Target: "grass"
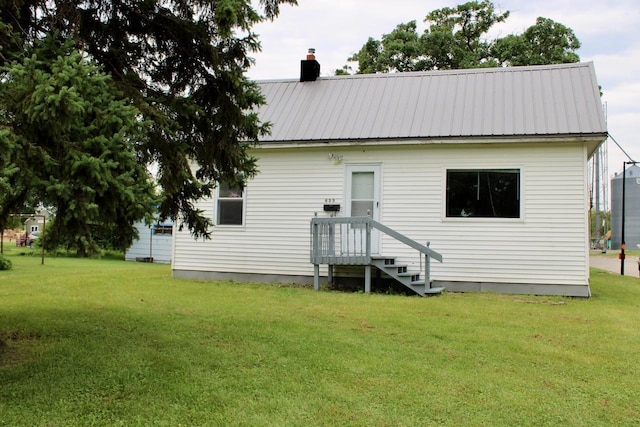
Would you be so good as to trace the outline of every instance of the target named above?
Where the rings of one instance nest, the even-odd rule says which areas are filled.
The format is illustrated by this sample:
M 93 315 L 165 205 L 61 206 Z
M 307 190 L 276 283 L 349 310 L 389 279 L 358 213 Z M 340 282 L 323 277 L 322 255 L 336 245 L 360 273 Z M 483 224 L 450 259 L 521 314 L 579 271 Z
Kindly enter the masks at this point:
M 640 282 L 636 279 L 592 270 L 592 299 L 447 293 L 430 298 L 354 293 L 314 292 L 308 288 L 226 282 L 205 283 L 171 279 L 168 266 L 101 259 L 47 258 L 43 267 L 39 258 L 8 252 L 15 268 L 0 272 L 0 392 L 0 425 L 5 426 L 302 426 L 425 426 L 434 425 L 583 426 L 636 425 L 640 416 L 637 356 L 640 352 Z
M 607 257 L 616 258 L 620 255 L 620 250 L 613 250 L 609 249 L 604 253 L 600 250 L 594 250 L 590 251 L 590 256 L 603 257 Z M 632 250 L 626 250 L 625 253 L 627 259 L 637 259 L 640 254 L 640 250 L 634 249 Z

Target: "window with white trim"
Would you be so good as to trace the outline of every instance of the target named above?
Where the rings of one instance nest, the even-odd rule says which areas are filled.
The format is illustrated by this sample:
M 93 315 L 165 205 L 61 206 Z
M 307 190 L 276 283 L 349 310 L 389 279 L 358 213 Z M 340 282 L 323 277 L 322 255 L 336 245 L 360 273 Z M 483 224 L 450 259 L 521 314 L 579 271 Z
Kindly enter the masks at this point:
M 449 169 L 446 173 L 446 217 L 514 218 L 521 218 L 520 187 L 520 169 Z
M 244 191 L 238 186 L 231 186 L 223 182 L 219 184 L 217 192 L 216 213 L 216 225 L 222 225 L 239 226 L 243 225 L 244 219 Z
M 157 224 L 153 226 L 153 235 L 168 235 L 168 236 L 172 235 L 173 230 L 173 226 L 171 225 Z

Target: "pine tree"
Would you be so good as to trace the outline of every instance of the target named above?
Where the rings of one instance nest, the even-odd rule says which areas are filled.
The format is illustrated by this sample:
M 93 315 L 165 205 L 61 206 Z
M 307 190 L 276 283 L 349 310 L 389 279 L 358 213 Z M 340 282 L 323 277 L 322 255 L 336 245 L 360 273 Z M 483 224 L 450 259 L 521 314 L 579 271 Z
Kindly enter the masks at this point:
M 0 122 L 4 130 L 2 164 L 0 179 L 9 190 L 0 201 L 4 210 L 10 206 L 9 201 L 25 203 L 30 197 L 56 209 L 56 217 L 47 239 L 48 244 L 61 244 L 77 250 L 80 255 L 85 255 L 96 251 L 91 226 L 96 224 L 117 229 L 122 237 L 121 246 L 127 248 L 135 234 L 133 222 L 151 214 L 154 198 L 154 187 L 150 176 L 143 164 L 135 157 L 135 145 L 144 142 L 146 124 L 140 120 L 140 112 L 126 100 L 116 88 L 111 78 L 86 59 L 70 42 L 63 42 L 54 35 L 37 44 L 31 57 L 12 64 L 1 86 L 2 109 L 0 113 Z
M 211 195 L 217 182 L 224 181 L 240 184 L 257 173 L 256 160 L 248 154 L 248 149 L 270 130 L 268 124 L 260 122 L 255 110 L 264 100 L 257 87 L 244 74 L 253 61 L 249 55 L 260 48 L 257 37 L 251 30 L 256 23 L 278 16 L 280 4 L 296 4 L 296 0 L 260 0 L 261 10 L 255 10 L 250 0 L 64 0 L 48 2 L 37 0 L 0 0 L 0 67 L 29 56 L 40 39 L 56 34 L 59 39 L 72 40 L 85 59 L 99 65 L 126 99 L 126 104 L 137 108 L 144 126 L 144 135 L 131 147 L 139 165 L 156 164 L 162 196 L 158 209 L 162 219 L 169 218 L 187 226 L 196 237 L 209 237 L 212 221 L 193 206 L 197 199 Z M 16 206 L 16 200 L 1 200 L 0 214 Z M 51 191 L 64 192 L 60 186 L 52 186 Z M 84 166 L 88 160 L 71 159 Z M 24 177 L 24 184 L 27 188 L 31 178 Z M 32 155 L 38 158 L 37 150 Z

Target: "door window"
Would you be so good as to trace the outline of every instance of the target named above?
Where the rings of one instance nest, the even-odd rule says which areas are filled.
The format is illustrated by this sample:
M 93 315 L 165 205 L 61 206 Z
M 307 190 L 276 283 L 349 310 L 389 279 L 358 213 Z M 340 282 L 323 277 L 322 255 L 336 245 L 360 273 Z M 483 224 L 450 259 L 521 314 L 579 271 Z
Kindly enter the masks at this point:
M 351 193 L 352 197 L 351 204 L 351 216 L 369 216 L 373 214 L 374 202 L 374 172 L 352 172 L 352 184 Z

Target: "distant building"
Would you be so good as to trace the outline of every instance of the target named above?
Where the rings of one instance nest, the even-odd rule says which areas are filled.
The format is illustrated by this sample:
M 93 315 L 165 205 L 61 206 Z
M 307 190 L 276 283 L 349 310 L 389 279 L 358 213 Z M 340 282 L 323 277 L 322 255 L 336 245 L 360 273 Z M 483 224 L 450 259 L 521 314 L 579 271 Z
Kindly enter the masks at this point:
M 47 209 L 38 209 L 34 215 L 25 219 L 24 224 L 24 230 L 26 234 L 30 234 L 35 232 L 40 233 L 44 228 L 45 222 L 49 220 L 53 216 L 52 212 Z
M 627 249 L 637 249 L 637 245 L 640 244 L 640 166 L 633 165 L 626 169 L 625 174 L 625 241 Z M 621 242 L 622 222 L 622 204 L 623 174 L 619 173 L 611 179 L 611 195 L 612 199 L 611 222 L 611 228 L 612 232 L 611 241 L 611 245 L 612 249 L 620 249 Z
M 151 227 L 141 222 L 135 224 L 139 234 L 139 237 L 126 252 L 125 257 L 126 261 L 138 261 L 170 264 L 172 257 L 173 230 L 173 222 L 154 223 Z

